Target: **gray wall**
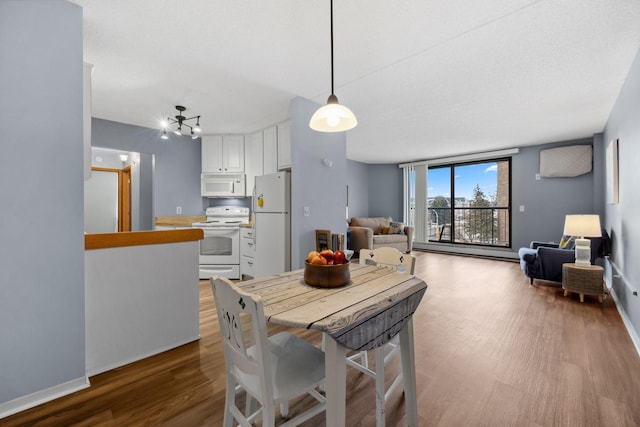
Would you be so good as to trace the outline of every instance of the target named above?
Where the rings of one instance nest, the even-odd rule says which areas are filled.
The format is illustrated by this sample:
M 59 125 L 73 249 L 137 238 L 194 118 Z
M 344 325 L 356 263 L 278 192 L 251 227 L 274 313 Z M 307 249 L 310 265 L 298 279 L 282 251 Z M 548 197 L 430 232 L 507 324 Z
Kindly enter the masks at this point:
M 532 240 L 557 242 L 562 237 L 565 214 L 602 214 L 603 193 L 599 180 L 602 175 L 602 153 L 599 138 L 569 141 L 521 148 L 518 154 L 512 156 L 512 248 L 515 252 L 521 247 L 529 246 Z M 571 178 L 542 178 L 536 181 L 535 176 L 539 171 L 540 150 L 563 146 L 593 143 L 594 168 L 591 173 Z M 520 206 L 526 207 L 524 212 L 519 211 Z
M 193 140 L 189 137 L 170 135 L 170 139 L 166 140 L 160 139 L 161 131 L 157 129 L 152 129 L 94 118 L 92 122 L 92 146 L 139 152 L 147 156 L 154 155 L 155 159 L 153 170 L 153 192 L 152 199 L 154 216 L 171 216 L 176 215 L 176 206 L 182 207 L 182 215 L 202 215 L 208 201 L 200 196 L 201 157 L 201 148 L 200 139 Z M 146 178 L 150 179 L 151 173 L 146 169 Z M 141 216 L 143 210 L 141 194 Z
M 320 105 L 304 98 L 296 97 L 291 102 L 291 149 L 292 167 L 291 213 L 292 269 L 301 268 L 308 252 L 315 249 L 315 229 L 328 229 L 335 233 L 346 233 L 346 188 L 347 178 L 346 137 L 345 132 L 335 133 L 325 133 L 312 130 L 308 124 L 311 117 Z M 332 161 L 332 167 L 327 167 L 322 163 L 325 158 Z M 302 210 L 306 206 L 310 208 L 310 215 L 305 217 Z
M 640 297 L 632 295 L 634 290 L 640 293 L 640 264 L 637 257 L 640 252 L 640 224 L 638 220 L 640 209 L 640 174 L 638 168 L 640 160 L 640 52 L 639 51 L 608 120 L 603 135 L 603 151 L 612 139 L 619 139 L 619 203 L 605 205 L 606 226 L 612 236 L 612 251 L 611 260 L 620 274 L 622 280 L 616 282 L 615 293 L 632 323 L 637 337 L 640 332 Z
M 347 160 L 347 182 L 349 186 L 349 218 L 356 217 L 368 217 L 389 216 L 398 221 L 404 221 L 403 214 L 403 178 L 402 169 L 396 164 L 376 164 L 370 165 L 355 161 Z
M 0 120 L 2 152 L 0 159 L 0 198 L 2 205 L 0 235 L 0 404 L 51 387 L 76 380 L 84 381 L 85 371 L 83 190 L 83 127 L 82 123 L 83 85 L 82 12 L 80 7 L 63 1 L 0 1 Z
M 595 213 L 603 216 L 604 190 L 604 158 L 601 134 L 592 138 L 560 142 L 520 148 L 520 152 L 512 156 L 512 251 L 516 252 L 520 247 L 528 246 L 532 240 L 549 241 L 558 241 L 562 235 L 565 215 Z M 403 179 L 402 170 L 396 165 L 368 165 L 357 162 L 349 161 L 348 183 L 350 188 L 350 216 L 391 216 L 395 219 L 402 220 L 403 188 Z M 542 178 L 536 181 L 535 176 L 539 171 L 540 150 L 577 144 L 593 144 L 593 172 L 578 177 L 568 178 Z M 525 212 L 518 211 L 521 205 L 525 206 Z M 360 191 L 351 191 L 352 186 Z
M 374 217 L 382 217 L 389 216 L 398 221 L 404 221 L 403 214 L 403 176 L 402 169 L 396 164 L 375 164 L 368 167 L 369 192 L 368 203 L 369 216 Z
M 369 182 L 368 171 L 369 167 L 367 164 L 351 160 L 347 160 L 347 182 L 349 195 L 349 208 L 348 217 L 365 217 L 369 216 Z

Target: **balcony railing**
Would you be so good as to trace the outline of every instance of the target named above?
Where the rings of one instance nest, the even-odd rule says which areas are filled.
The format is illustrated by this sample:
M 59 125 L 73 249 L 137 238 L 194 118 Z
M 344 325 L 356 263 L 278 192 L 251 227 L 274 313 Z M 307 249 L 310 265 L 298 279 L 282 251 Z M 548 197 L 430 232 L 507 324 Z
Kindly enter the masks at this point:
M 428 242 L 443 242 L 460 243 L 488 246 L 511 247 L 510 230 L 510 207 L 457 207 L 451 208 L 445 207 L 443 208 L 428 208 L 426 229 Z

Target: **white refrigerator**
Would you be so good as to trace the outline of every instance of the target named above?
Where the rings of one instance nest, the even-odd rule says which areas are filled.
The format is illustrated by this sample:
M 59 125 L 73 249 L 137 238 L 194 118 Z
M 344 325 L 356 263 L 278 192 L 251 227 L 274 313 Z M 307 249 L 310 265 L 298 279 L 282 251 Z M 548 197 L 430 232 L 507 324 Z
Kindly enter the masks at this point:
M 279 172 L 262 176 L 256 176 L 253 201 L 254 227 L 254 245 L 255 249 L 254 270 L 255 277 L 260 277 L 290 271 L 291 267 L 290 222 L 290 172 Z

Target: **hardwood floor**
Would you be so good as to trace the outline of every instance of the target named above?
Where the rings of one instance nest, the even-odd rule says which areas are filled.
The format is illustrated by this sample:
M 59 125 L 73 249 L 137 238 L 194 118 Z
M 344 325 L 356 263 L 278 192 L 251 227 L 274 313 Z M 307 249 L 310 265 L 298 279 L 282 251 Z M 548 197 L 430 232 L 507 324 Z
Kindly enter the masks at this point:
M 596 298 L 586 298 L 582 305 L 576 297 L 564 297 L 560 287 L 530 286 L 517 263 L 431 253 L 417 252 L 416 275 L 426 280 L 429 287 L 414 317 L 419 418 L 423 426 L 640 426 L 640 360 L 611 298 L 600 304 Z M 224 401 L 224 360 L 218 334 L 217 319 L 208 281 L 200 282 L 202 340 L 91 378 L 90 388 L 1 420 L 1 426 L 221 426 Z M 375 426 L 374 381 L 352 369 L 347 369 L 347 426 Z M 402 392 L 396 391 L 387 407 L 387 426 L 405 426 Z M 319 345 L 321 337 L 316 331 L 302 331 L 299 335 Z M 324 426 L 322 414 L 307 422 L 305 426 Z M 390 375 L 400 367 L 396 360 L 387 371 Z

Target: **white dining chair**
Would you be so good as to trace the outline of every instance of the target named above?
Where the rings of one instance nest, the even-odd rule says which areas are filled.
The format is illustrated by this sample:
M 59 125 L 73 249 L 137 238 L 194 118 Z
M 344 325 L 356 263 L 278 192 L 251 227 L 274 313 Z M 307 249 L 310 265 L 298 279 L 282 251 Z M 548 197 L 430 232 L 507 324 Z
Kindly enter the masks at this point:
M 227 372 L 224 422 L 223 427 L 231 427 L 234 419 L 244 427 L 250 427 L 255 420 L 262 416 L 262 427 L 275 427 L 275 406 L 280 403 L 283 417 L 287 417 L 288 401 L 304 394 L 309 394 L 318 401 L 316 405 L 281 424 L 280 427 L 295 427 L 325 410 L 326 400 L 316 389 L 323 384 L 325 375 L 324 353 L 304 340 L 286 332 L 280 332 L 268 338 L 266 330 L 266 323 L 262 298 L 243 291 L 226 278 L 211 277 L 211 285 L 217 310 Z M 236 405 L 236 395 L 239 389 L 247 393 L 247 400 L 254 399 L 260 406 L 256 411 L 252 409 L 243 414 Z M 247 409 L 255 405 L 248 403 Z
M 385 389 L 384 368 L 393 357 L 401 351 L 397 334 L 391 341 L 374 349 L 375 357 L 375 371 L 369 368 L 368 351 L 361 351 L 347 357 L 347 364 L 352 367 L 375 379 L 376 393 L 376 427 L 385 427 L 385 406 L 390 395 L 402 381 L 402 375 L 401 371 L 394 379 L 390 386 Z M 393 247 L 382 247 L 374 249 L 361 249 L 359 253 L 359 264 L 371 264 L 409 273 L 414 274 L 416 258 L 412 255 L 403 253 Z

